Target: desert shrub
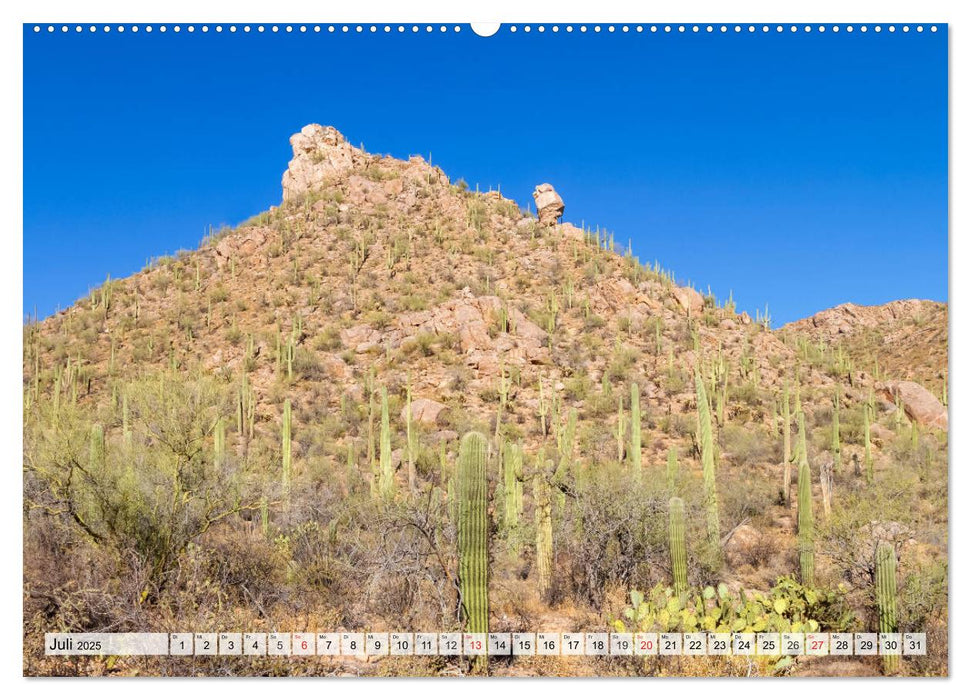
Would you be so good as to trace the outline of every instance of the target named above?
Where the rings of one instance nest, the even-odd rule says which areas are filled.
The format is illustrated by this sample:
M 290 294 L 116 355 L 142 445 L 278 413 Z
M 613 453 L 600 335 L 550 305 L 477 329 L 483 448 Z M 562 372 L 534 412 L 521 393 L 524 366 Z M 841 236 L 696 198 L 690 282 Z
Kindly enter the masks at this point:
M 304 379 L 318 379 L 324 376 L 324 370 L 316 353 L 304 347 L 299 346 L 294 350 L 293 369 L 296 375 Z
M 421 356 L 428 357 L 434 354 L 434 345 L 438 339 L 435 334 L 423 331 L 418 333 L 415 337 L 414 342 L 414 347 Z
M 734 464 L 749 465 L 777 461 L 782 458 L 778 453 L 779 443 L 761 427 L 728 423 L 718 433 L 718 438 L 722 448 Z
M 27 491 L 33 506 L 49 510 L 65 526 L 74 529 L 81 538 L 114 554 L 119 565 L 132 555 L 148 570 L 145 595 L 166 585 L 171 566 L 193 540 L 224 519 L 257 506 L 258 501 L 243 477 L 241 467 L 229 453 L 216 464 L 210 441 L 217 419 L 229 415 L 229 392 L 215 380 L 203 377 L 189 379 L 174 373 L 164 373 L 135 382 L 127 388 L 131 417 L 131 435 L 124 437 L 119 429 L 95 427 L 95 419 L 111 418 L 74 405 L 61 406 L 57 416 L 40 412 L 25 424 L 25 468 L 31 485 Z M 103 441 L 93 436 L 102 433 Z
M 921 632 L 928 628 L 934 620 L 946 612 L 948 605 L 947 589 L 948 569 L 946 562 L 938 561 L 934 562 L 923 562 L 905 575 L 899 592 L 898 621 L 901 630 Z
M 778 489 L 782 479 L 780 474 L 778 482 L 759 477 L 741 478 L 719 478 L 718 486 L 722 532 L 726 533 L 744 521 L 763 519 L 771 511 L 771 507 L 777 496 Z
M 668 395 L 672 395 L 683 392 L 687 386 L 687 383 L 684 374 L 676 368 L 672 371 L 666 372 L 662 379 L 662 387 Z
M 315 337 L 312 343 L 312 347 L 316 350 L 321 351 L 335 351 L 342 348 L 343 344 L 340 335 L 340 328 L 335 324 L 329 324 L 322 329 Z
M 635 483 L 634 476 L 623 466 L 600 463 L 596 480 L 579 478 L 567 488 L 573 496 L 567 500 L 557 539 L 563 552 L 566 569 L 563 576 L 571 591 L 578 599 L 596 605 L 602 604 L 604 591 L 613 584 L 651 586 L 669 579 L 667 516 L 668 493 L 663 479 L 646 479 L 641 483 Z M 704 550 L 703 513 L 690 494 L 686 504 L 687 538 L 690 576 L 697 581 L 706 580 L 712 573 L 705 561 L 710 558 Z
M 760 389 L 754 381 L 750 380 L 737 384 L 731 383 L 728 388 L 728 397 L 732 401 L 745 404 L 751 407 L 757 408 L 761 407 L 761 400 Z
M 606 370 L 606 375 L 611 382 L 622 382 L 626 380 L 637 359 L 638 355 L 636 350 L 625 345 L 618 345 L 615 349 L 608 366 Z
M 659 428 L 664 432 L 672 436 L 682 438 L 694 436 L 697 429 L 697 419 L 695 416 L 683 413 L 670 413 L 663 415 L 659 421 Z
M 591 332 L 603 327 L 606 323 L 604 319 L 598 315 L 593 313 L 591 313 L 584 317 L 583 328 L 585 333 Z
M 585 400 L 589 394 L 592 388 L 592 382 L 586 373 L 579 373 L 568 378 L 564 384 L 564 395 L 568 400 L 581 402 Z
M 219 303 L 227 301 L 229 297 L 229 291 L 227 287 L 220 283 L 210 292 L 210 297 L 213 302 Z

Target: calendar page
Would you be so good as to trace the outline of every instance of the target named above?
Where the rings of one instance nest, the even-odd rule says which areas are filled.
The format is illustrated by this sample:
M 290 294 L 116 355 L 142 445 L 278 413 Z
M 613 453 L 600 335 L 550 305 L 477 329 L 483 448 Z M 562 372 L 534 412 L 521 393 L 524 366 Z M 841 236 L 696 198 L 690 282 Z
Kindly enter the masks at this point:
M 23 675 L 30 676 L 819 677 L 948 675 L 948 263 L 948 24 L 944 22 L 358 22 L 278 21 L 261 22 L 30 22 L 22 25 L 23 59 Z

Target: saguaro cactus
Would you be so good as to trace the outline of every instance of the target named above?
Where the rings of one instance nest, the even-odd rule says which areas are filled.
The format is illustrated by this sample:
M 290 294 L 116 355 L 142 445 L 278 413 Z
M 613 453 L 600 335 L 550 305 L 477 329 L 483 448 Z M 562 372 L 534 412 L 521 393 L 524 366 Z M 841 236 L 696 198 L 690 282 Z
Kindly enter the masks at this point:
M 639 401 L 639 389 L 637 383 L 631 383 L 631 434 L 630 457 L 632 469 L 636 478 L 641 480 L 642 474 L 641 447 L 641 415 Z
M 672 497 L 669 502 L 669 544 L 674 592 L 683 600 L 687 593 L 687 562 L 685 540 L 684 504 L 682 499 L 678 497 Z
M 828 520 L 831 514 L 831 507 L 833 491 L 833 474 L 834 462 L 825 461 L 820 467 L 820 483 L 823 507 L 824 519 Z
M 104 430 L 101 424 L 96 423 L 92 425 L 90 438 L 89 453 L 90 468 L 94 470 L 100 470 L 105 467 L 106 457 L 106 447 Z
M 667 457 L 667 464 L 666 473 L 667 487 L 669 492 L 672 496 L 676 495 L 678 489 L 679 475 L 679 466 L 676 446 L 669 446 Z
M 559 459 L 557 471 L 558 478 L 561 479 L 568 475 L 572 475 L 574 464 L 575 443 L 576 429 L 578 414 L 576 408 L 571 408 L 568 414 L 567 422 L 558 436 L 558 447 Z
M 698 417 L 698 436 L 701 452 L 703 477 L 704 499 L 706 514 L 708 541 L 713 553 L 720 553 L 720 529 L 718 499 L 715 477 L 714 453 L 711 418 L 711 411 L 703 381 L 700 374 L 696 370 L 695 375 Z
M 875 589 L 879 621 L 879 632 L 884 633 L 893 633 L 897 631 L 897 623 L 896 602 L 897 594 L 896 571 L 896 554 L 893 543 L 882 541 L 877 544 L 875 552 Z M 891 673 L 897 670 L 898 656 L 884 655 L 883 660 L 885 673 Z
M 130 413 L 128 399 L 128 394 L 127 390 L 123 390 L 122 395 L 122 432 L 126 446 L 130 448 L 132 443 L 132 434 L 130 420 Z
M 214 465 L 218 470 L 224 462 L 226 451 L 226 430 L 225 419 L 220 417 L 215 424 L 214 433 Z
M 868 483 L 872 483 L 874 479 L 873 460 L 870 435 L 871 405 L 869 402 L 864 407 L 864 460 L 866 479 Z
M 626 420 L 623 403 L 623 395 L 618 397 L 617 423 L 615 433 L 618 455 L 618 462 L 623 464 L 626 448 Z
M 406 389 L 406 448 L 408 468 L 408 474 L 409 490 L 414 494 L 417 490 L 417 473 L 415 459 L 415 438 L 412 427 L 412 408 L 411 410 L 412 398 L 410 376 L 409 374 Z
M 393 497 L 395 489 L 394 474 L 392 465 L 390 427 L 387 388 L 381 387 L 381 417 L 380 440 L 380 476 L 379 489 L 383 498 Z
M 799 429 L 799 437 L 798 458 L 799 462 L 798 477 L 798 541 L 801 579 L 804 586 L 813 586 L 815 569 L 814 548 L 815 543 L 814 520 L 812 505 L 811 477 L 805 439 L 805 416 L 801 411 L 797 417 Z
M 503 465 L 504 526 L 510 536 L 514 535 L 519 526 L 523 504 L 523 452 L 521 446 L 511 443 L 506 443 L 503 458 Z
M 285 493 L 289 494 L 290 490 L 292 471 L 291 432 L 291 403 L 289 399 L 285 399 L 284 406 L 282 433 L 282 485 Z
M 545 475 L 540 470 L 533 478 L 534 511 L 536 534 L 536 563 L 539 593 L 542 599 L 549 600 L 552 591 L 553 569 L 553 547 L 552 504 L 549 484 Z
M 459 517 L 458 524 L 459 582 L 466 632 L 488 633 L 488 532 L 489 528 L 488 503 L 488 486 L 486 468 L 486 438 L 480 433 L 470 432 L 463 437 L 459 447 L 458 465 Z
M 833 467 L 834 471 L 839 471 L 841 464 L 840 416 L 840 390 L 838 385 L 834 396 L 833 411 L 832 438 Z
M 785 381 L 783 391 L 783 414 L 782 418 L 783 422 L 782 428 L 783 438 L 783 496 L 785 504 L 788 506 L 791 500 L 791 468 L 792 460 L 791 437 L 791 419 L 788 381 Z

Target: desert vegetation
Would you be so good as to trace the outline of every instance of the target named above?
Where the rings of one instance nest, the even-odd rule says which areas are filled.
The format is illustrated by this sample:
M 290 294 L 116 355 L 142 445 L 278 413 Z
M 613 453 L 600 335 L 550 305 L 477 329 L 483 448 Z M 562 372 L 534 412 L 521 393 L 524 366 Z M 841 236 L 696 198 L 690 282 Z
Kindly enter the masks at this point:
M 67 310 L 24 326 L 24 669 L 26 674 L 697 675 L 937 675 L 947 673 L 947 432 L 912 412 L 859 355 L 790 327 L 773 332 L 767 310 L 756 319 L 678 282 L 676 274 L 615 248 L 613 234 L 583 225 L 545 224 L 497 192 L 457 185 L 420 158 L 400 161 L 356 151 L 348 167 L 299 189 L 290 177 L 285 202 L 234 228 L 209 231 L 198 249 L 155 260 L 136 276 L 105 282 Z M 926 631 L 929 654 L 882 665 L 880 657 L 504 658 L 55 658 L 42 656 L 44 631 L 271 631 Z

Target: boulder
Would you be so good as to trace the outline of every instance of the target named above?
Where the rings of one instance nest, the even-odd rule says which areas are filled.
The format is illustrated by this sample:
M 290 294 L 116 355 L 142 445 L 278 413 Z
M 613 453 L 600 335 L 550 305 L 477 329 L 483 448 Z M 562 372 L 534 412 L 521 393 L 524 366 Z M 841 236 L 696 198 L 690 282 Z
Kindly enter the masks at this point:
M 445 405 L 439 402 L 430 399 L 418 397 L 413 399 L 411 403 L 411 414 L 412 420 L 425 425 L 436 425 L 441 412 L 446 409 Z M 406 421 L 407 417 L 407 405 L 402 409 L 400 417 L 402 422 Z
M 704 298 L 699 292 L 689 287 L 681 287 L 675 286 L 673 290 L 673 294 L 678 304 L 690 315 L 700 313 L 704 307 Z
M 533 194 L 538 214 L 539 222 L 544 225 L 551 226 L 555 225 L 564 212 L 565 207 L 562 199 L 556 192 L 552 185 L 548 183 L 544 183 L 537 186 Z
M 918 383 L 911 381 L 886 381 L 881 388 L 883 394 L 888 400 L 893 401 L 899 396 L 901 404 L 908 417 L 912 420 L 916 420 L 918 424 L 947 431 L 948 427 L 948 415 L 947 410 L 935 395 Z
M 447 442 L 446 443 L 457 441 L 459 437 L 458 433 L 456 431 L 445 429 L 447 430 L 442 430 L 429 434 L 427 437 L 428 442 L 433 443 Z

